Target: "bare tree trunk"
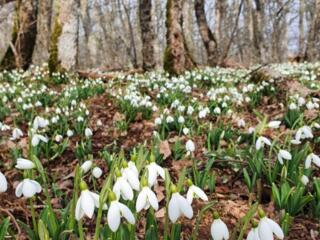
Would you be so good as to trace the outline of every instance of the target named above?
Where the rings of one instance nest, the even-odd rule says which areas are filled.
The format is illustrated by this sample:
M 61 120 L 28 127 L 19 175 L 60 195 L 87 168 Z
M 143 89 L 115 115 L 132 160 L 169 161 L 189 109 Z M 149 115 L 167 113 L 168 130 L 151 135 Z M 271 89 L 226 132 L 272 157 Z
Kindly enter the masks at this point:
M 299 57 L 302 57 L 304 52 L 305 46 L 305 35 L 304 24 L 305 4 L 305 0 L 300 0 L 299 7 Z
M 265 9 L 264 8 L 264 0 L 255 0 L 256 8 L 254 12 L 254 44 L 256 52 L 256 56 L 258 57 L 259 62 L 265 62 L 266 60 L 265 50 L 264 35 L 264 19 L 265 21 L 264 13 Z
M 146 71 L 154 69 L 156 65 L 155 58 L 154 46 L 155 44 L 155 35 L 154 28 L 152 22 L 152 0 L 140 0 L 139 3 L 139 13 L 141 32 L 142 44 L 143 44 L 142 48 L 143 68 Z
M 165 51 L 164 62 L 164 69 L 171 74 L 181 74 L 185 69 L 189 69 L 194 65 L 191 58 L 188 54 L 187 49 L 185 45 L 185 42 L 182 31 L 182 6 L 183 0 L 168 0 L 167 5 L 167 16 L 166 20 L 167 32 L 167 46 Z
M 320 42 L 319 44 L 320 38 L 320 0 L 315 0 L 315 7 L 314 11 L 313 18 L 310 25 L 308 39 L 306 48 L 305 57 L 308 61 L 313 61 L 317 60 L 320 56 L 319 50 L 320 46 Z
M 217 41 L 214 34 L 211 31 L 208 25 L 205 14 L 204 4 L 204 0 L 196 0 L 195 3 L 195 9 L 197 21 L 199 28 L 200 34 L 204 43 L 205 48 L 207 53 L 208 64 L 211 66 L 215 66 L 217 65 L 219 61 L 218 50 L 218 46 Z
M 17 21 L 15 26 L 15 30 L 14 34 L 13 39 L 14 44 L 11 44 L 7 51 L 1 64 L 3 67 L 10 68 L 20 68 L 27 69 L 31 62 L 36 39 L 37 31 L 37 4 L 38 4 L 36 0 L 22 0 L 17 2 Z

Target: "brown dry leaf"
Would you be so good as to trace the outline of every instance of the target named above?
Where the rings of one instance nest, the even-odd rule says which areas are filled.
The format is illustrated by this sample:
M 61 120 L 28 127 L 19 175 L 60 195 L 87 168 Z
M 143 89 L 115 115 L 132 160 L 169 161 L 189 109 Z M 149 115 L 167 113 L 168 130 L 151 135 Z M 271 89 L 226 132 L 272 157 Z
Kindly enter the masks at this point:
M 113 121 L 116 122 L 121 121 L 125 119 L 125 116 L 122 114 L 118 112 L 116 112 L 113 117 Z
M 158 218 L 163 218 L 165 215 L 165 208 L 164 207 L 162 208 L 158 211 L 155 213 L 155 217 Z
M 166 139 L 165 141 L 161 141 L 159 145 L 159 151 L 162 155 L 163 154 L 164 159 L 168 158 L 171 154 L 171 151 L 169 143 Z
M 158 185 L 154 187 L 154 190 L 157 196 L 158 202 L 162 201 L 165 197 L 164 193 L 165 189 L 163 186 Z
M 176 172 L 180 172 L 184 167 L 188 167 L 192 166 L 192 161 L 189 159 L 182 159 L 184 160 L 173 161 L 172 164 L 172 169 L 176 171 Z

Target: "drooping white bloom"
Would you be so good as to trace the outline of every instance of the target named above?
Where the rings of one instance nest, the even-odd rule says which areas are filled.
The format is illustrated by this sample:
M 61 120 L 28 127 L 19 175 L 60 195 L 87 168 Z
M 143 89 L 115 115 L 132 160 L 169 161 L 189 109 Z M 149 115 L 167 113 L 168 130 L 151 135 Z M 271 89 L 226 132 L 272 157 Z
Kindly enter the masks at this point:
M 301 180 L 301 182 L 305 185 L 307 185 L 309 182 L 309 178 L 305 175 L 303 175 L 300 180 Z
M 11 140 L 16 140 L 20 138 L 21 137 L 23 137 L 23 131 L 22 133 L 21 129 L 17 128 L 14 128 L 12 132 L 12 135 Z
M 37 130 L 37 129 L 41 128 L 45 128 L 49 123 L 49 121 L 48 120 L 43 118 L 39 116 L 35 117 L 35 118 L 33 122 L 33 129 Z
M 262 148 L 265 144 L 271 146 L 271 142 L 268 138 L 261 136 L 257 139 L 256 144 L 256 150 L 258 150 Z
M 0 172 L 0 193 L 3 192 L 7 191 L 8 184 L 6 178 L 4 174 Z
M 239 119 L 237 122 L 237 126 L 240 128 L 245 127 L 246 124 L 244 119 Z
M 118 176 L 116 181 L 113 187 L 113 190 L 112 190 L 115 194 L 118 200 L 120 199 L 120 197 L 121 195 L 124 200 L 132 200 L 134 195 L 133 192 L 133 190 L 129 183 L 127 182 L 126 178 L 120 175 L 121 176 Z
M 295 140 L 300 141 L 298 140 L 305 139 L 309 139 L 307 138 L 311 139 L 313 138 L 312 129 L 308 126 L 304 126 L 300 128 L 299 128 L 296 133 L 295 136 Z
M 195 145 L 193 141 L 189 139 L 186 143 L 185 147 L 187 152 L 194 152 L 195 150 Z
M 67 135 L 68 137 L 72 137 L 73 135 L 73 131 L 69 129 L 67 131 Z
M 229 233 L 228 229 L 226 225 L 219 217 L 217 219 L 216 216 L 212 224 L 211 225 L 211 235 L 213 239 L 214 240 L 225 240 L 229 239 Z
M 131 188 L 137 191 L 141 190 L 140 189 L 140 183 L 135 171 L 134 171 L 130 168 L 129 167 L 127 163 L 126 162 L 124 168 L 121 169 L 122 176 L 126 179 L 129 184 L 130 184 Z
M 275 129 L 280 127 L 281 121 L 271 121 L 268 123 L 268 127 L 271 128 L 275 128 Z
M 94 163 L 90 160 L 88 160 L 84 162 L 80 167 L 83 172 L 83 174 L 87 173 L 91 168 L 93 164 Z
M 148 186 L 144 186 L 140 192 L 137 198 L 136 205 L 136 211 L 139 212 L 143 209 L 147 210 L 150 206 L 156 211 L 157 211 L 159 207 L 158 200 L 156 195 Z
M 99 195 L 86 189 L 81 191 L 81 194 L 77 202 L 75 212 L 75 217 L 78 221 L 85 215 L 91 219 L 93 215 L 95 207 L 98 208 L 99 208 Z M 107 205 L 105 204 L 104 203 L 103 209 L 105 210 L 107 209 Z
M 178 220 L 179 217 L 183 215 L 190 219 L 193 217 L 193 210 L 190 203 L 189 203 L 187 199 L 182 196 L 177 192 L 173 191 L 173 193 L 170 200 L 168 208 L 168 212 L 169 218 L 173 224 L 174 223 Z
M 292 158 L 292 156 L 288 151 L 284 150 L 281 149 L 278 154 L 278 159 L 281 165 L 283 164 L 283 159 L 286 160 L 291 160 Z
M 15 193 L 17 197 L 21 197 L 22 195 L 27 198 L 29 198 L 33 197 L 36 193 L 40 193 L 42 189 L 40 184 L 37 181 L 26 178 L 21 182 L 18 185 L 16 189 Z
M 58 143 L 62 141 L 63 140 L 63 136 L 58 134 L 58 135 L 55 136 L 55 141 Z
M 307 157 L 305 161 L 305 168 L 308 169 L 311 167 L 311 163 L 313 163 L 317 166 L 320 167 L 320 157 L 317 155 L 313 153 L 310 153 Z
M 214 113 L 219 115 L 220 113 L 221 115 L 221 109 L 219 107 L 215 107 L 214 109 Z
M 31 161 L 27 159 L 22 158 L 18 158 L 17 161 L 17 165 L 16 163 L 15 168 L 23 170 L 33 169 L 35 166 L 35 164 Z
M 125 205 L 121 203 L 117 200 L 112 200 L 114 201 L 111 201 L 107 217 L 108 224 L 110 228 L 113 232 L 116 232 L 118 229 L 121 221 L 121 217 L 123 217 L 131 224 L 135 224 L 135 220 L 134 216 L 129 208 Z
M 185 129 L 184 127 L 182 131 L 184 135 L 188 135 L 189 131 L 189 129 L 185 127 Z
M 48 141 L 48 140 L 45 136 L 38 134 L 34 134 L 32 138 L 31 144 L 35 147 L 36 145 L 37 147 L 40 142 L 41 141 L 45 143 L 49 142 Z
M 92 136 L 93 134 L 92 130 L 90 128 L 86 128 L 85 131 L 85 136 L 88 138 Z
M 162 121 L 163 120 L 159 117 L 158 116 L 155 120 L 155 125 L 161 125 Z
M 192 203 L 194 197 L 198 197 L 204 201 L 208 201 L 208 197 L 207 196 L 203 190 L 197 186 L 196 187 L 193 183 L 189 188 L 187 192 L 187 199 L 190 204 Z
M 274 239 L 273 236 L 274 233 L 279 239 L 283 239 L 284 238 L 284 234 L 280 226 L 274 221 L 265 216 L 261 218 L 258 227 L 258 231 L 260 240 L 270 240 Z
M 174 122 L 174 118 L 171 116 L 167 116 L 166 121 L 167 123 L 171 123 Z
M 101 177 L 103 172 L 102 172 L 101 168 L 97 167 L 94 167 L 92 171 L 92 175 L 96 178 L 97 178 L 97 179 Z
M 161 178 L 165 179 L 165 172 L 163 168 L 156 163 L 155 162 L 151 162 L 150 164 L 146 166 L 146 167 L 148 171 L 148 183 L 149 187 L 152 187 L 157 182 L 157 178 L 160 174 Z
M 135 164 L 135 162 L 131 161 L 128 162 L 128 167 L 135 173 L 138 178 L 139 174 L 139 173 L 137 168 Z
M 182 124 L 186 121 L 185 120 L 183 116 L 179 116 L 178 118 L 178 122 L 181 124 Z

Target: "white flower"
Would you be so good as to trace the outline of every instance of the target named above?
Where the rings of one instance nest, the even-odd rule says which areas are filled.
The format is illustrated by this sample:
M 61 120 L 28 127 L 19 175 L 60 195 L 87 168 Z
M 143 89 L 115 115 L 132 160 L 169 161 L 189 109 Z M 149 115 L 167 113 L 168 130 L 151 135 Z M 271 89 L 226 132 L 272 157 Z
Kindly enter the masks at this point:
M 158 116 L 155 120 L 155 125 L 161 125 L 162 121 L 163 120 L 159 117 Z
M 33 129 L 37 130 L 39 128 L 45 128 L 49 123 L 49 121 L 48 120 L 38 116 L 36 117 L 35 118 L 33 122 Z
M 273 234 L 275 234 L 279 239 L 283 239 L 284 238 L 284 234 L 280 226 L 274 221 L 265 216 L 262 219 L 261 217 L 258 227 L 258 231 L 260 240 L 272 240 L 273 238 Z
M 174 122 L 174 118 L 171 116 L 167 116 L 166 121 L 167 123 L 171 123 Z
M 281 149 L 278 154 L 278 159 L 281 165 L 283 164 L 283 159 L 287 160 L 291 160 L 292 158 L 292 156 L 288 151 L 284 150 Z
M 5 192 L 7 189 L 7 185 L 8 185 L 5 175 L 0 172 L 0 193 L 3 192 Z
M 240 119 L 237 121 L 237 125 L 239 128 L 244 127 L 245 127 L 246 124 L 244 119 Z
M 178 122 L 181 124 L 182 124 L 186 121 L 185 120 L 183 116 L 179 116 L 178 118 Z
M 299 141 L 301 139 L 305 139 L 309 138 L 311 139 L 313 138 L 312 129 L 308 126 L 304 126 L 300 128 L 299 128 L 296 133 L 295 135 L 295 139 Z
M 120 199 L 120 196 L 122 196 L 124 200 L 132 200 L 134 196 L 133 191 L 133 190 L 130 185 L 127 181 L 125 177 L 121 176 L 121 173 L 120 176 L 118 175 L 117 179 L 113 187 L 113 191 L 116 195 L 117 199 Z
M 125 167 L 121 170 L 122 175 L 127 181 L 130 184 L 131 188 L 137 191 L 141 190 L 140 189 L 140 183 L 135 171 L 134 171 L 130 168 L 129 167 L 127 163 L 125 163 Z
M 309 182 L 309 178 L 305 175 L 303 175 L 300 180 L 301 180 L 301 182 L 305 185 L 307 185 Z
M 293 110 L 297 109 L 297 105 L 295 103 L 291 103 L 289 106 L 290 111 L 291 110 Z
M 139 173 L 137 167 L 136 168 L 135 162 L 131 161 L 128 162 L 128 167 L 137 175 L 135 176 L 139 176 Z
M 18 158 L 17 160 L 17 164 L 14 166 L 18 169 L 24 170 L 33 169 L 35 166 L 35 164 L 31 161 L 27 159 L 22 158 Z
M 311 163 L 313 162 L 316 166 L 320 167 L 320 157 L 313 153 L 310 153 L 307 157 L 305 161 L 305 169 L 307 169 L 311 167 Z
M 107 216 L 108 225 L 113 232 L 116 232 L 118 229 L 120 224 L 121 218 L 122 217 L 123 217 L 131 224 L 135 224 L 135 220 L 134 216 L 129 208 L 125 205 L 121 203 L 116 200 L 111 201 L 111 202 Z
M 75 217 L 78 221 L 85 215 L 91 219 L 93 215 L 94 211 L 94 207 L 99 208 L 99 195 L 86 189 L 81 191 L 81 194 L 77 202 L 75 212 Z M 107 205 L 105 204 L 104 203 L 103 209 L 105 210 L 107 209 Z
M 271 121 L 268 123 L 268 127 L 271 128 L 275 128 L 275 129 L 280 127 L 281 121 Z
M 193 183 L 189 188 L 187 192 L 187 199 L 190 204 L 192 203 L 193 199 L 195 196 L 200 198 L 204 201 L 208 201 L 208 198 L 204 191 L 200 188 L 196 186 Z
M 62 141 L 63 137 L 63 136 L 58 134 L 58 135 L 55 136 L 55 141 L 59 143 L 60 142 Z
M 38 134 L 34 134 L 36 135 L 33 135 L 31 143 L 34 147 L 38 145 L 40 142 L 41 141 L 45 143 L 49 142 L 48 141 L 48 140 L 45 136 Z
M 214 240 L 225 240 L 229 239 L 229 232 L 227 227 L 225 223 L 217 216 L 217 219 L 216 216 L 211 226 L 211 235 L 213 239 Z
M 17 197 L 21 197 L 22 195 L 27 198 L 29 198 L 33 197 L 36 193 L 40 193 L 42 189 L 39 183 L 36 181 L 27 178 L 18 184 L 18 185 L 16 189 L 15 193 Z
M 21 138 L 19 137 L 23 137 L 23 132 L 18 128 L 14 128 L 12 132 L 12 135 L 11 140 L 15 140 Z
M 253 228 L 249 231 L 247 238 L 245 239 L 247 240 L 260 240 L 259 235 L 258 229 L 259 228 L 255 227 Z
M 87 138 L 92 136 L 93 134 L 91 129 L 90 128 L 86 128 L 85 131 L 85 135 Z
M 257 139 L 256 144 L 256 150 L 258 150 L 262 148 L 265 144 L 270 146 L 271 144 L 270 140 L 268 138 L 261 136 Z
M 158 200 L 156 195 L 148 186 L 144 186 L 140 192 L 137 198 L 136 205 L 136 211 L 139 212 L 143 209 L 147 210 L 150 206 L 156 211 L 157 211 L 159 207 Z
M 249 127 L 248 132 L 250 134 L 254 133 L 255 129 L 255 127 Z
M 69 129 L 67 131 L 67 135 L 68 137 L 72 137 L 73 135 L 73 131 Z
M 187 199 L 182 196 L 177 192 L 173 191 L 173 193 L 170 200 L 168 208 L 168 212 L 169 218 L 173 224 L 174 223 L 178 220 L 179 217 L 183 215 L 190 219 L 193 217 L 193 210 L 190 203 L 187 200 Z
M 92 171 L 92 175 L 96 178 L 97 178 L 97 179 L 101 177 L 103 172 L 102 172 L 101 168 L 97 167 L 94 167 Z
M 157 178 L 160 174 L 161 178 L 165 179 L 165 173 L 164 169 L 154 162 L 151 162 L 150 164 L 146 166 L 146 167 L 148 171 L 148 183 L 149 187 L 152 187 L 157 182 Z
M 189 139 L 186 143 L 185 148 L 186 146 L 186 151 L 190 152 L 194 152 L 195 150 L 195 145 L 193 141 Z
M 83 174 L 87 173 L 91 168 L 93 164 L 94 163 L 90 160 L 88 160 L 84 162 L 81 166 L 82 167 L 80 167 L 83 172 Z
M 214 113 L 219 115 L 221 113 L 221 109 L 219 107 L 215 107 L 214 109 Z
M 183 132 L 184 135 L 188 135 L 189 131 L 189 129 L 187 128 L 183 128 L 182 132 Z

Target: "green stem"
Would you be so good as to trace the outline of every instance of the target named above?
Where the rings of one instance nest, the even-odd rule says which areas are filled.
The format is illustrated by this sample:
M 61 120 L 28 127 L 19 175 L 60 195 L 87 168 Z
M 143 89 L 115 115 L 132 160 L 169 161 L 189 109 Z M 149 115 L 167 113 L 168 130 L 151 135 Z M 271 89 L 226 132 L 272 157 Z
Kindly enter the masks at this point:
M 30 198 L 29 205 L 30 203 L 31 213 L 32 219 L 34 231 L 35 236 L 38 237 L 38 231 L 36 217 L 34 206 L 34 203 L 33 198 Z
M 78 226 L 79 238 L 80 240 L 84 240 L 83 227 L 82 220 L 79 220 L 78 222 Z

